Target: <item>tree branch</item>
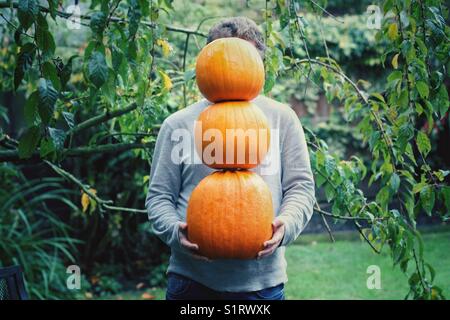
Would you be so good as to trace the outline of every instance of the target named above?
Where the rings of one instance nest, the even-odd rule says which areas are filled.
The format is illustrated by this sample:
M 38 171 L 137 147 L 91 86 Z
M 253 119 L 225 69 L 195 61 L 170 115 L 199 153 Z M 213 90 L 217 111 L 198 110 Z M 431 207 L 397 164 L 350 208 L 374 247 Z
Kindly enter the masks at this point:
M 330 227 L 325 217 L 325 215 L 323 211 L 321 209 L 317 201 L 315 202 L 315 206 L 316 208 L 314 210 L 320 213 L 322 220 L 323 223 L 329 235 L 331 241 L 334 242 L 335 242 L 335 240 Z
M 335 20 L 340 23 L 344 23 L 345 22 L 341 20 L 331 13 L 321 6 L 316 2 L 312 0 L 310 0 L 311 3 L 317 7 L 326 14 Z
M 367 237 L 364 233 L 360 224 L 356 221 L 354 221 L 354 224 L 360 234 L 369 245 L 375 253 L 380 254 L 381 252 L 381 251 L 377 249 Z
M 80 147 L 72 149 L 64 149 L 62 153 L 64 156 L 71 157 L 79 157 L 102 153 L 109 153 L 120 152 L 135 149 L 144 149 L 150 146 L 150 143 L 118 143 L 116 144 L 108 144 L 90 147 Z M 4 150 L 0 152 L 0 162 L 31 161 L 41 160 L 39 150 L 33 153 L 31 157 L 26 159 L 22 159 L 19 157 L 18 150 Z
M 77 178 L 73 175 L 60 167 L 46 160 L 43 161 L 58 174 L 64 178 L 75 184 L 81 188 L 84 193 L 85 193 L 99 205 L 100 213 L 104 213 L 105 209 L 117 211 L 122 211 L 136 213 L 147 213 L 147 211 L 143 209 L 136 209 L 132 208 L 112 206 L 113 202 L 112 200 L 105 200 L 98 197 L 95 193 L 90 190 L 90 186 L 83 183 Z
M 361 221 L 372 221 L 372 219 L 368 217 L 363 217 L 347 216 L 337 215 L 323 210 L 318 207 L 317 207 L 313 209 L 322 215 L 333 218 L 338 219 L 344 220 Z M 375 217 L 374 220 L 383 220 L 386 218 L 384 217 Z
M 69 133 L 67 134 L 73 134 L 90 127 L 92 127 L 116 117 L 118 117 L 134 110 L 138 107 L 136 103 L 133 103 L 128 106 L 122 109 L 119 109 L 111 112 L 107 111 L 100 115 L 91 118 L 75 126 L 67 132 Z

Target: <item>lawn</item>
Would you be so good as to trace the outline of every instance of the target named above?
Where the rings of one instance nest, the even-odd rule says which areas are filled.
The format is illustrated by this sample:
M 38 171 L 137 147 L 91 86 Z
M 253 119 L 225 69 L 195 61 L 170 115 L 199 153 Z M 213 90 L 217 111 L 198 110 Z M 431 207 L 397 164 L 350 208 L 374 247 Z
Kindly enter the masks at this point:
M 336 244 L 325 240 L 323 236 L 305 235 L 294 245 L 288 247 L 286 254 L 289 280 L 285 287 L 287 299 L 403 299 L 408 291 L 407 277 L 397 268 L 392 266 L 392 262 L 387 249 L 379 255 L 372 252 L 368 246 L 352 233 L 337 235 Z M 437 273 L 435 283 L 443 289 L 446 296 L 450 297 L 450 232 L 450 231 L 428 233 L 424 235 L 426 260 L 433 265 Z M 366 285 L 368 274 L 367 267 L 371 265 L 378 265 L 381 271 L 381 289 L 368 289 Z M 157 288 L 144 291 L 125 292 L 120 295 L 120 299 L 140 299 L 145 291 L 156 299 L 164 299 L 164 289 Z M 118 297 L 112 295 L 112 300 Z

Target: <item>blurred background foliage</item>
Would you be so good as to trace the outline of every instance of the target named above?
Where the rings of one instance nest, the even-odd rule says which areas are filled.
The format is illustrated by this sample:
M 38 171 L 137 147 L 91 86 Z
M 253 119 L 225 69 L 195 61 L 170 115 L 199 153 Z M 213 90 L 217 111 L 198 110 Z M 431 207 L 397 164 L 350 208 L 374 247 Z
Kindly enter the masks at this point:
M 242 15 L 255 20 L 266 31 L 268 27 L 264 12 L 268 7 L 285 6 L 287 1 L 159 0 L 98 1 L 80 1 L 81 14 L 92 15 L 92 20 L 83 20 L 78 29 L 69 29 L 67 19 L 59 17 L 52 19 L 52 10 L 46 14 L 46 23 L 36 17 L 41 39 L 36 38 L 41 67 L 32 67 L 35 49 L 26 52 L 26 43 L 34 44 L 20 27 L 29 17 L 21 18 L 8 1 L 0 1 L 0 125 L 2 150 L 14 150 L 20 137 L 31 136 L 26 145 L 18 148 L 31 159 L 0 163 L 0 267 L 18 263 L 24 268 L 28 290 L 32 298 L 88 298 L 116 293 L 137 283 L 153 286 L 164 285 L 169 250 L 153 235 L 145 214 L 117 209 L 122 207 L 142 209 L 146 193 L 152 152 L 158 128 L 166 116 L 202 98 L 195 84 L 195 57 L 205 43 L 204 35 L 213 24 L 223 17 Z M 330 13 L 326 14 L 308 1 L 300 10 L 310 58 L 326 57 L 336 60 L 344 73 L 368 93 L 383 92 L 390 72 L 386 66 L 384 40 L 376 39 L 377 30 L 367 28 L 367 6 L 380 1 L 356 1 L 331 0 L 317 2 Z M 324 74 L 304 70 L 295 75 L 282 72 L 275 82 L 267 78 L 266 93 L 279 100 L 290 104 L 299 116 L 304 126 L 328 144 L 330 153 L 345 159 L 357 155 L 367 166 L 371 166 L 371 155 L 363 135 L 352 127 L 342 102 L 335 98 L 330 88 L 323 88 Z M 289 64 L 276 48 L 286 50 L 291 58 L 303 59 L 307 54 L 301 37 L 292 37 L 288 28 L 283 28 L 285 16 L 274 11 L 271 21 L 272 34 L 266 64 L 275 69 L 289 69 Z M 448 169 L 449 153 L 444 146 L 449 137 L 447 117 L 435 124 L 431 136 L 431 162 L 434 167 Z M 49 86 L 38 81 L 42 76 L 49 80 L 59 92 L 50 113 L 40 108 L 32 99 Z M 83 291 L 74 293 L 65 289 L 66 265 L 79 264 L 83 273 Z M 123 115 L 71 133 L 77 125 L 96 115 L 132 107 L 134 102 L 138 107 Z M 63 159 L 63 167 L 78 180 L 62 179 L 50 165 L 32 160 L 38 143 L 41 156 L 53 162 Z M 120 144 L 139 144 L 140 148 L 131 148 L 112 153 L 95 151 L 98 145 L 116 146 Z M 116 209 L 103 211 L 96 200 L 88 192 L 112 200 Z M 74 1 L 41 1 L 41 5 L 65 11 Z M 85 148 L 74 157 L 64 154 L 65 148 Z M 19 62 L 23 67 L 23 81 L 16 82 Z M 129 24 L 111 21 L 112 16 L 130 20 Z M 185 28 L 191 32 L 187 46 Z M 40 131 L 40 123 L 45 123 L 47 129 Z M 40 141 L 31 138 L 39 134 Z

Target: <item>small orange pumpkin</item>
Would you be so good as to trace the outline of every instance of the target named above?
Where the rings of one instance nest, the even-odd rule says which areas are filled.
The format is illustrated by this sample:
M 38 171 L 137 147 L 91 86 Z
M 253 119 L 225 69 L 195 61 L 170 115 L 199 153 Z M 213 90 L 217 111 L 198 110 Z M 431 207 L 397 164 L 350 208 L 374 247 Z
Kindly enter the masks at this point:
M 214 104 L 208 107 L 200 114 L 195 130 L 195 139 L 197 151 L 204 164 L 216 169 L 249 169 L 255 167 L 260 164 L 268 152 L 270 141 L 270 130 L 267 118 L 261 110 L 253 103 L 246 101 L 228 101 Z
M 264 84 L 264 65 L 261 57 L 254 45 L 247 41 L 239 38 L 221 38 L 211 42 L 202 49 L 197 59 L 196 70 L 196 76 L 198 87 L 205 98 L 212 102 L 236 100 L 251 100 L 259 94 Z
M 212 259 L 224 258 L 229 259 L 249 259 L 256 258 L 258 252 L 263 249 L 263 243 L 272 237 L 272 228 L 271 224 L 274 217 L 274 213 L 272 205 L 272 197 L 269 187 L 259 175 L 246 170 L 239 171 L 217 171 L 203 179 L 193 191 L 188 204 L 187 213 L 188 239 L 192 242 L 198 244 L 200 254 Z

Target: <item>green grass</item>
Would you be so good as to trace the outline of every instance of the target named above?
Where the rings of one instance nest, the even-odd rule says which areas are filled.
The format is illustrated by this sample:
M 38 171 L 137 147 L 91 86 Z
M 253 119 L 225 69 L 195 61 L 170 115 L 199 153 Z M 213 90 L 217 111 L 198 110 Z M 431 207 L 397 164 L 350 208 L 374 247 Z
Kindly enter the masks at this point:
M 354 241 L 342 240 L 335 243 L 319 242 L 313 241 L 306 245 L 299 245 L 288 248 L 286 256 L 288 263 L 288 270 L 289 280 L 286 286 L 286 299 L 403 299 L 408 291 L 407 277 L 397 267 L 393 267 L 392 261 L 386 249 L 380 254 L 373 253 L 363 241 Z M 450 232 L 428 234 L 424 235 L 425 249 L 425 259 L 435 267 L 437 273 L 435 283 L 444 290 L 444 294 L 450 292 Z M 369 265 L 378 265 L 381 272 L 381 290 L 371 290 L 367 288 L 366 283 L 368 275 L 366 272 Z
M 403 299 L 408 291 L 407 277 L 398 268 L 392 266 L 392 261 L 387 250 L 378 255 L 372 252 L 366 243 L 362 242 L 354 233 L 336 234 L 337 242 L 333 243 L 326 241 L 324 236 L 310 235 L 305 235 L 294 245 L 287 248 L 286 255 L 288 266 L 288 274 L 289 280 L 285 287 L 286 299 Z M 450 297 L 450 234 L 448 230 L 424 234 L 425 250 L 425 258 L 436 270 L 436 276 L 435 283 L 443 289 L 446 297 Z M 369 290 L 366 285 L 368 275 L 366 272 L 369 265 L 376 265 L 380 267 L 381 273 L 381 290 Z M 145 290 L 156 298 L 154 299 L 164 299 L 164 288 L 155 288 Z M 119 296 L 124 299 L 140 299 L 143 291 L 138 292 L 125 292 Z

